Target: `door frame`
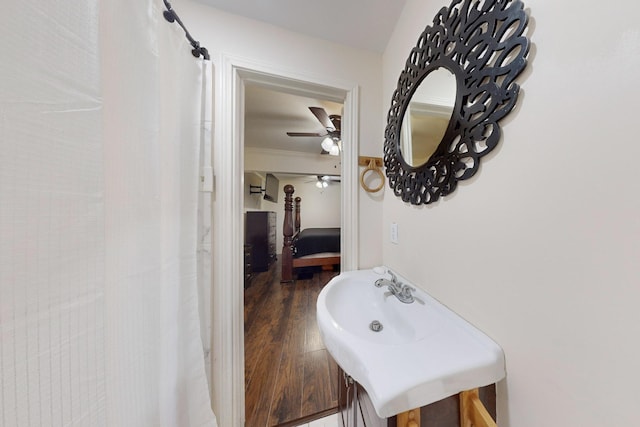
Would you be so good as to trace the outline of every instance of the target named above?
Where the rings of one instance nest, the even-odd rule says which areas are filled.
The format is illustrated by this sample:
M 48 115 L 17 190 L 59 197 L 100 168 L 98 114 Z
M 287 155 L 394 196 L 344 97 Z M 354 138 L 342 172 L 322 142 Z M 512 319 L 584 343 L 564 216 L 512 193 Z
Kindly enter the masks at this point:
M 230 56 L 219 55 L 216 67 L 213 156 L 214 174 L 213 241 L 212 326 L 212 404 L 220 426 L 243 426 L 245 419 L 244 352 L 244 327 L 243 248 L 244 228 L 242 223 L 244 178 L 244 82 L 250 82 L 304 96 L 343 102 L 342 134 L 343 148 L 341 163 L 342 188 L 341 195 L 341 271 L 358 269 L 358 217 L 359 86 L 350 82 L 338 81 L 314 75 L 295 72 Z

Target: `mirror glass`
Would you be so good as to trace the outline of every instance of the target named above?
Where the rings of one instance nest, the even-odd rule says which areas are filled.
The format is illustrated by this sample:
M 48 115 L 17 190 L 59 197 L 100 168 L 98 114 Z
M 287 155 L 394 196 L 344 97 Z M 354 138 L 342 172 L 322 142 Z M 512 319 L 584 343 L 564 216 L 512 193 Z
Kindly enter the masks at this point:
M 448 127 L 454 108 L 457 88 L 455 75 L 445 67 L 440 67 L 429 73 L 420 84 L 411 99 L 402 119 L 400 135 L 400 153 L 404 161 L 411 167 L 419 167 L 426 163 L 435 152 L 442 141 Z

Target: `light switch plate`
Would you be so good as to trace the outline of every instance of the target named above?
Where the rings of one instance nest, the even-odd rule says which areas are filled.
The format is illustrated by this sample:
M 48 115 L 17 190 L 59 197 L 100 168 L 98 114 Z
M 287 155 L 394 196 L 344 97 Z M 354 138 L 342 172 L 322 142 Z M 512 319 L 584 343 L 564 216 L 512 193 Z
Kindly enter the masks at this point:
M 391 243 L 398 244 L 398 224 L 394 222 L 392 224 L 391 222 L 390 233 L 390 239 Z

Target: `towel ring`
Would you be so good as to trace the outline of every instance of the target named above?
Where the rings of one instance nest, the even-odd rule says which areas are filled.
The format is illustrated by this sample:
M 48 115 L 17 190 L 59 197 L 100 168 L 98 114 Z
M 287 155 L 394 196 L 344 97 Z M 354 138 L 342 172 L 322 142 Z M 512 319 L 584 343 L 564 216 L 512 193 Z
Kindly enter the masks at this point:
M 383 187 L 385 183 L 385 177 L 379 166 L 375 163 L 377 163 L 375 158 L 370 158 L 366 167 L 362 172 L 360 176 L 360 184 L 364 190 L 371 193 L 380 191 Z M 368 171 L 372 171 L 378 175 L 381 180 L 380 185 L 374 188 L 369 187 L 365 184 L 364 180 L 365 176 Z

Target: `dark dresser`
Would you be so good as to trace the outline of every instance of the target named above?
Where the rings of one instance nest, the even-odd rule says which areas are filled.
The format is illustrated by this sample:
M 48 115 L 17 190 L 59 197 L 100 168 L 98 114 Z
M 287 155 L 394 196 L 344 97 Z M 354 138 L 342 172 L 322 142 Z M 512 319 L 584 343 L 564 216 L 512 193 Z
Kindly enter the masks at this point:
M 253 278 L 252 261 L 252 246 L 249 244 L 245 244 L 244 247 L 244 287 L 245 289 L 249 287 L 251 283 L 251 279 Z
M 276 259 L 276 213 L 268 211 L 247 211 L 245 219 L 245 244 L 251 245 L 251 268 L 253 272 L 260 272 L 267 271 Z

